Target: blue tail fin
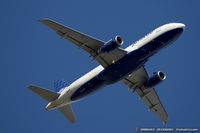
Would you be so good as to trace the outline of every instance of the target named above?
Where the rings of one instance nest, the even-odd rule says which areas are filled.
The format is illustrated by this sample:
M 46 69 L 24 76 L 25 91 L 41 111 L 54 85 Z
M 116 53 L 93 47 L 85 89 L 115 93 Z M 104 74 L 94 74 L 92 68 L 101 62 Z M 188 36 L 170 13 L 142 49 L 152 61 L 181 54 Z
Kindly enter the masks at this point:
M 67 83 L 63 80 L 58 80 L 54 82 L 54 87 L 55 91 L 60 93 L 66 86 L 67 88 Z

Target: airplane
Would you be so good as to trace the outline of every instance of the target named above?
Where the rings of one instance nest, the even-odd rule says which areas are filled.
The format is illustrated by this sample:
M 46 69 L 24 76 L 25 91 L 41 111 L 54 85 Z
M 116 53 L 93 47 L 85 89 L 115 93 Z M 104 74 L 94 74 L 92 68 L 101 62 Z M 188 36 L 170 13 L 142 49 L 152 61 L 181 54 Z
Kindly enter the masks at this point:
M 157 114 L 160 118 L 164 124 L 168 121 L 168 115 L 154 87 L 166 79 L 165 73 L 161 71 L 154 72 L 150 77 L 145 68 L 145 64 L 149 59 L 152 56 L 160 50 L 168 45 L 174 41 L 182 34 L 185 29 L 185 25 L 182 23 L 169 23 L 159 27 L 151 32 L 141 39 L 124 49 L 120 48 L 123 43 L 123 39 L 118 35 L 106 42 L 100 40 L 75 30 L 66 26 L 60 24 L 52 20 L 46 18 L 41 20 L 41 24 L 42 23 L 54 30 L 55 30 L 58 35 L 67 40 L 78 46 L 79 49 L 82 49 L 89 53 L 92 58 L 97 61 L 100 65 L 95 68 L 69 85 L 69 86 L 62 80 L 55 82 L 54 87 L 60 91 L 55 92 L 50 90 L 33 85 L 29 85 L 28 88 L 50 102 L 46 105 L 46 110 L 57 109 L 72 123 L 76 122 L 76 118 L 74 114 L 72 109 L 71 104 L 94 92 L 107 85 L 113 84 L 119 81 L 128 86 L 129 90 L 132 90 L 137 93 L 140 97 L 146 104 L 148 106 L 149 110 Z

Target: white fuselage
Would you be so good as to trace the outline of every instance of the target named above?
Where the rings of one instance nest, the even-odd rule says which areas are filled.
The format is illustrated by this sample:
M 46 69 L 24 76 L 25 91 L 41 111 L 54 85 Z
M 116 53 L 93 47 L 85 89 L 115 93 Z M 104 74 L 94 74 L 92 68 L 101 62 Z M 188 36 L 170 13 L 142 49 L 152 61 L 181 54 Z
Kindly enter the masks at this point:
M 94 69 L 89 72 L 80 78 L 75 81 L 70 85 L 63 90 L 57 100 L 54 101 L 49 103 L 46 108 L 49 109 L 57 108 L 73 102 L 75 102 L 70 99 L 71 97 L 77 89 L 78 89 L 83 85 L 96 76 L 105 69 L 100 65 Z M 174 29 L 181 28 L 183 28 L 184 30 L 185 25 L 181 23 L 168 23 L 170 24 L 166 24 L 154 30 L 150 33 L 148 34 L 144 37 L 136 42 L 125 49 L 128 53 L 138 49 L 142 47 L 148 43 L 149 42 L 160 36 L 165 33 Z

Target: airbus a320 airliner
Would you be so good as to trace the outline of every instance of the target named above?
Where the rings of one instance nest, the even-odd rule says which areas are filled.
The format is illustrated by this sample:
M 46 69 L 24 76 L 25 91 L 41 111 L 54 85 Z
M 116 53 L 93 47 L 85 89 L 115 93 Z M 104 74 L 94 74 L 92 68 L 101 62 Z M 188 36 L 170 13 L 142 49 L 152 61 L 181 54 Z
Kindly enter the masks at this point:
M 166 24 L 154 30 L 138 41 L 131 45 L 125 49 L 119 48 L 123 44 L 123 40 L 120 36 L 116 36 L 112 39 L 106 42 L 100 40 L 79 32 L 70 28 L 53 21 L 49 19 L 42 19 L 41 22 L 57 32 L 57 34 L 73 43 L 82 49 L 88 52 L 93 59 L 97 61 L 100 65 L 95 68 L 85 75 L 78 79 L 68 86 L 62 80 L 55 82 L 55 88 L 60 90 L 56 92 L 32 85 L 30 85 L 27 87 L 48 101 L 50 103 L 46 106 L 46 110 L 49 110 L 57 108 L 70 122 L 74 123 L 76 120 L 72 109 L 71 104 L 107 85 L 115 83 L 119 81 L 128 86 L 130 90 L 137 92 L 140 97 L 146 104 L 149 108 L 149 110 L 156 113 L 165 124 L 168 120 L 168 115 L 165 109 L 162 104 L 160 99 L 154 87 L 161 82 L 166 79 L 166 75 L 162 71 L 154 72 L 153 76 L 150 77 L 146 70 L 144 65 L 150 57 L 169 44 L 178 38 L 183 32 L 185 28 L 185 25 L 181 23 L 172 23 Z

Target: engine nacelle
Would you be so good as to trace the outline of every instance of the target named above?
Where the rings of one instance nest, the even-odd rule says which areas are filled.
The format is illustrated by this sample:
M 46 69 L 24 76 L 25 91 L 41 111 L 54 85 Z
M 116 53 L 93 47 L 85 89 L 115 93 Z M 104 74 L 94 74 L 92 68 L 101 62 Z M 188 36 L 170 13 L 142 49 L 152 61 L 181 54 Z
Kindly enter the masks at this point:
M 121 37 L 120 36 L 116 36 L 115 38 L 110 40 L 103 45 L 98 51 L 98 53 L 110 52 L 111 51 L 115 49 L 116 48 L 120 47 L 123 43 L 123 41 Z
M 144 83 L 144 87 L 147 88 L 151 88 L 157 85 L 161 82 L 166 79 L 166 76 L 164 72 L 159 71 L 151 77 Z

